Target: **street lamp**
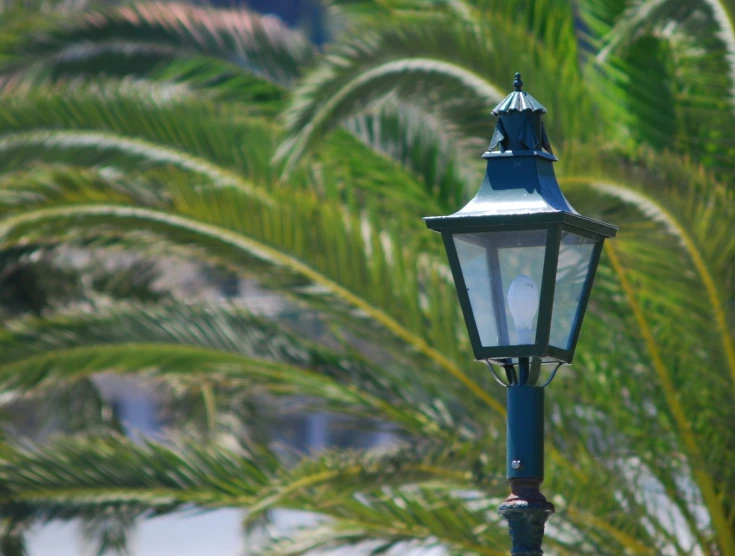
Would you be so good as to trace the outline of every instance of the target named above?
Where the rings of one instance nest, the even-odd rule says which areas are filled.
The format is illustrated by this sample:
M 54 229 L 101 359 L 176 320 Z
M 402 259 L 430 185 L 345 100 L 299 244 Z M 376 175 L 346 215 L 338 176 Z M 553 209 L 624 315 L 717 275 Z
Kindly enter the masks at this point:
M 515 73 L 514 90 L 491 112 L 499 118 L 488 150 L 482 155 L 487 161 L 486 175 L 477 194 L 464 208 L 451 215 L 424 218 L 428 228 L 441 233 L 476 360 L 487 362 L 496 379 L 507 388 L 507 471 L 511 492 L 499 511 L 508 522 L 515 555 L 540 556 L 544 525 L 554 508 L 539 491 L 543 476 L 543 417 L 544 387 L 550 383 L 561 364 L 571 363 L 605 237 L 615 237 L 617 227 L 579 215 L 564 198 L 553 171 L 554 156 L 540 116 L 547 110 L 522 88 L 521 74 Z M 548 364 L 555 368 L 544 385 L 538 385 L 541 367 Z M 499 379 L 496 367 L 504 371 L 506 382 Z

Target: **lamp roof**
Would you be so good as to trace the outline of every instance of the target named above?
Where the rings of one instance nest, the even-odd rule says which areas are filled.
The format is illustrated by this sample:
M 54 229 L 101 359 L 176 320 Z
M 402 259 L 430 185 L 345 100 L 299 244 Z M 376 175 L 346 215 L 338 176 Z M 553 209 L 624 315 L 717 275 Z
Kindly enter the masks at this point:
M 519 223 L 564 222 L 610 238 L 615 235 L 616 227 L 578 215 L 561 191 L 552 166 L 557 159 L 553 154 L 541 117 L 547 111 L 537 100 L 522 90 L 521 73 L 516 73 L 513 85 L 515 90 L 492 111 L 498 118 L 494 133 L 487 151 L 482 155 L 487 161 L 485 177 L 479 190 L 466 206 L 451 215 L 430 217 L 424 219 L 428 227 L 435 230 L 461 227 L 484 226 L 510 223 L 509 217 Z
M 513 83 L 515 90 L 512 92 L 492 110 L 492 114 L 496 116 L 513 112 L 523 112 L 527 111 L 545 113 L 547 112 L 546 108 L 532 96 L 526 92 L 522 90 L 523 84 L 520 73 L 515 73 L 515 78 Z

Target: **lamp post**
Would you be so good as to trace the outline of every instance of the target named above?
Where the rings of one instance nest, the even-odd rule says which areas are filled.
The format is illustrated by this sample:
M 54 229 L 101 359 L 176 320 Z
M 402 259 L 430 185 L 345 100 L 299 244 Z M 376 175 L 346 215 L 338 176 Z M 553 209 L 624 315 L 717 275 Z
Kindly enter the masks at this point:
M 561 364 L 571 363 L 605 237 L 615 237 L 617 227 L 579 215 L 564 198 L 553 171 L 554 156 L 540 116 L 547 110 L 522 88 L 521 74 L 515 73 L 514 90 L 491 112 L 499 118 L 487 152 L 482 155 L 487 161 L 486 175 L 477 194 L 464 208 L 451 215 L 424 218 L 428 228 L 441 233 L 476 360 L 487 362 L 496 379 L 507 388 L 507 474 L 512 492 L 498 510 L 508 522 L 514 555 L 535 556 L 544 554 L 541 548 L 545 523 L 554 508 L 539 491 L 543 476 L 544 387 L 550 383 Z M 548 380 L 539 386 L 540 371 L 543 365 L 555 366 Z M 502 368 L 505 382 L 497 375 Z

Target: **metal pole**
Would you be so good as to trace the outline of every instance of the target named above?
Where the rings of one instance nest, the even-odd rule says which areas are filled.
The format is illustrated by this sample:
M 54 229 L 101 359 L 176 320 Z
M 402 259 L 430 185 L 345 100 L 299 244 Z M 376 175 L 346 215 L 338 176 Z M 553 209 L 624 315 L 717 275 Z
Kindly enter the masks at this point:
M 544 553 L 541 548 L 545 524 L 549 516 L 555 511 L 553 504 L 549 503 L 540 491 L 540 485 L 543 480 L 543 421 L 544 405 L 543 388 L 516 383 L 507 388 L 507 475 L 510 485 L 511 493 L 498 510 L 507 521 L 512 542 L 512 556 L 540 556 Z M 528 365 L 528 361 L 523 361 L 524 365 Z

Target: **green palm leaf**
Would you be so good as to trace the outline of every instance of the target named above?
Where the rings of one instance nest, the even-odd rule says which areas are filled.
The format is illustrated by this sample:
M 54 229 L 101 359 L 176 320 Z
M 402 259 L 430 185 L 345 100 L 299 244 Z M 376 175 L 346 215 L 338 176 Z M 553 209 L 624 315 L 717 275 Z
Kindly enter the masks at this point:
M 189 233 L 196 232 L 198 243 L 202 233 L 216 239 L 219 244 L 224 237 L 223 245 L 233 245 L 238 248 L 231 253 L 241 253 L 249 251 L 260 254 L 268 262 L 284 262 L 286 267 L 312 279 L 323 285 L 329 284 L 332 289 L 336 284 L 328 282 L 311 268 L 293 259 L 283 258 L 282 254 L 263 244 L 254 243 L 250 240 L 244 240 L 238 233 L 248 228 L 242 228 L 244 221 L 236 215 L 253 214 L 260 214 L 242 204 L 242 209 L 231 212 L 215 212 L 204 207 L 226 206 L 235 208 L 247 198 L 232 190 L 215 190 L 216 195 L 210 191 L 200 199 L 185 188 L 185 182 L 168 191 L 173 197 L 175 205 L 188 216 L 180 216 L 168 213 L 159 209 L 144 209 L 121 205 L 75 205 L 67 210 L 62 208 L 54 209 L 40 209 L 6 219 L 7 232 L 13 224 L 21 225 L 7 238 L 12 240 L 14 234 L 29 238 L 46 236 L 52 229 L 54 234 L 65 228 L 59 224 L 73 217 L 76 229 L 84 229 L 87 225 L 96 226 L 103 221 L 108 227 L 112 221 L 110 215 L 125 219 L 132 218 L 136 221 L 135 229 L 140 232 L 142 223 L 146 223 L 149 232 L 159 234 L 165 231 L 165 237 L 184 246 L 192 241 Z M 277 233 L 273 230 L 274 235 L 270 235 L 271 240 L 285 241 L 289 249 L 295 249 L 308 258 L 308 251 L 299 251 L 298 243 L 290 243 L 289 234 Z M 210 241 L 207 245 L 209 257 L 217 253 L 222 260 L 233 258 L 226 249 L 222 251 L 213 249 L 213 245 Z M 326 267 L 331 272 L 337 272 L 340 280 L 348 280 L 344 283 L 356 288 L 364 287 L 364 284 L 349 282 L 348 276 L 339 274 L 337 267 Z M 356 298 L 340 286 L 333 290 L 345 301 L 353 302 Z M 616 507 L 613 501 L 606 501 L 604 506 L 592 515 L 602 515 Z M 362 290 L 368 297 L 388 306 L 392 303 L 380 297 L 369 297 L 376 294 L 367 288 Z M 573 493 L 579 489 L 572 484 L 563 484 L 554 491 Z M 555 465 L 564 466 L 564 459 L 555 455 L 552 459 Z M 337 220 L 331 220 L 327 227 L 333 236 Z M 594 522 L 585 518 L 578 520 L 575 516 L 575 522 L 588 525 Z M 375 310 L 370 304 L 359 305 L 375 315 Z M 85 212 L 92 218 L 86 223 L 80 218 Z M 308 208 L 308 203 L 299 203 L 300 211 Z M 309 229 L 312 225 L 296 226 L 296 229 Z M 293 217 L 289 215 L 288 221 L 295 225 Z M 206 222 L 219 222 L 218 227 Z M 386 278 L 377 275 L 383 284 Z M 199 221 L 195 224 L 193 218 L 195 214 Z M 180 235 L 182 230 L 187 230 L 186 234 Z M 338 254 L 346 251 L 333 250 Z M 242 259 L 242 253 L 236 257 Z M 626 529 L 632 525 L 623 525 Z M 689 182 L 696 185 L 696 180 Z M 386 292 L 379 292 L 382 297 Z M 438 329 L 437 338 L 441 337 Z M 344 219 L 340 218 L 340 222 L 344 223 Z M 171 235 L 175 229 L 177 234 Z M 318 218 L 325 218 L 323 214 Z M 554 483 L 550 482 L 550 489 Z
M 424 213 L 445 212 L 461 205 L 473 192 L 468 189 L 479 173 L 481 164 L 479 157 L 470 158 L 469 153 L 480 153 L 486 145 L 482 142 L 466 138 L 455 130 L 449 122 L 405 103 L 387 102 L 381 109 L 362 114 L 345 122 L 345 127 L 364 143 L 378 152 L 383 153 L 411 170 L 421 178 L 424 191 L 416 194 L 416 203 Z
M 122 556 L 127 556 L 131 555 L 128 538 L 131 530 L 135 527 L 135 518 L 118 509 L 101 512 L 93 516 L 86 516 L 81 522 L 81 532 L 86 545 L 94 550 L 97 556 L 113 553 Z
M 580 5 L 585 27 L 576 25 L 572 9 L 554 9 L 553 2 L 497 2 L 489 0 L 415 12 L 413 2 L 334 2 L 359 13 L 351 30 L 297 89 L 286 119 L 289 135 L 279 154 L 291 171 L 288 183 L 275 181 L 268 163 L 280 129 L 261 121 L 280 101 L 275 88 L 260 91 L 249 66 L 240 75 L 214 37 L 229 37 L 212 11 L 201 12 L 216 29 L 197 40 L 190 10 L 165 16 L 140 10 L 104 12 L 100 24 L 150 60 L 138 76 L 187 82 L 227 98 L 241 87 L 266 98 L 262 111 L 189 98 L 183 88 L 168 89 L 176 98 L 154 102 L 82 89 L 78 103 L 58 91 L 18 100 L 0 118 L 4 142 L 1 206 L 3 246 L 57 241 L 130 247 L 152 254 L 170 249 L 253 277 L 332 318 L 335 338 L 384 341 L 386 364 L 357 373 L 315 371 L 301 362 L 276 360 L 198 343 L 197 333 L 153 343 L 115 336 L 113 319 L 103 329 L 115 342 L 44 348 L 37 320 L 27 337 L 8 335 L 8 346 L 27 343 L 7 364 L 8 386 L 35 389 L 125 363 L 123 373 L 139 368 L 184 388 L 207 373 L 218 380 L 203 398 L 219 395 L 218 385 L 255 386 L 284 394 L 308 393 L 339 409 L 375 413 L 419 437 L 439 438 L 446 429 L 490 445 L 502 431 L 502 408 L 486 387 L 486 373 L 453 363 L 469 358 L 464 333 L 436 238 L 418 234 L 419 222 L 406 216 L 459 203 L 465 186 L 464 157 L 451 148 L 488 140 L 490 121 L 480 121 L 516 69 L 533 69 L 533 88 L 550 110 L 549 132 L 562 148 L 561 180 L 577 209 L 624 226 L 601 266 L 576 366 L 558 378 L 549 400 L 551 455 L 546 486 L 559 510 L 549 541 L 559 553 L 622 554 L 734 550 L 730 493 L 735 487 L 731 403 L 735 372 L 732 327 L 732 196 L 716 179 L 663 150 L 680 149 L 706 155 L 730 125 L 718 106 L 708 109 L 713 97 L 729 103 L 720 74 L 709 69 L 727 57 L 707 35 L 713 24 L 684 16 L 674 34 L 643 25 L 625 32 L 640 54 L 610 58 L 604 66 L 578 68 L 586 48 L 598 49 L 615 22 L 633 17 L 622 2 L 588 0 Z M 501 530 L 487 515 L 487 499 L 472 507 L 447 489 L 483 489 L 466 463 L 477 460 L 466 452 L 455 465 L 422 453 L 410 462 L 431 461 L 441 469 L 392 471 L 393 488 L 380 493 L 370 487 L 379 479 L 369 470 L 392 468 L 389 459 L 304 461 L 288 472 L 276 463 L 257 487 L 231 485 L 229 502 L 261 512 L 278 507 L 312 508 L 335 519 L 313 535 L 277 545 L 284 554 L 379 539 L 379 551 L 413 540 L 441 543 L 463 554 L 493 550 Z M 202 498 L 186 500 L 170 487 L 148 506 L 140 491 L 156 484 L 118 483 L 94 474 L 99 491 L 89 492 L 75 479 L 46 490 L 15 482 L 11 499 L 33 513 L 63 506 L 85 514 L 129 500 L 135 511 L 166 511 L 193 502 L 210 508 L 225 502 L 214 486 L 184 485 Z M 10 43 L 33 46 L 50 61 L 96 31 L 83 23 L 53 32 L 45 39 Z M 119 60 L 100 37 L 92 37 L 99 60 Z M 412 373 L 424 384 L 429 399 L 411 399 Z M 143 36 L 164 37 L 165 55 L 152 53 Z M 629 140 L 624 126 L 635 120 L 651 123 Z M 184 461 L 146 447 L 181 469 Z M 19 462 L 32 467 L 43 458 L 36 452 Z M 122 13 L 149 19 L 132 26 Z M 660 152 L 631 152 L 642 142 Z M 303 158 L 328 136 L 322 152 Z M 143 458 L 123 465 L 151 468 Z M 649 510 L 658 504 L 677 519 Z M 14 50 L 25 65 L 31 51 Z M 77 68 L 60 65 L 54 67 L 77 76 Z M 344 124 L 363 144 L 339 130 Z M 579 26 L 580 48 L 570 39 Z M 113 470 L 112 458 L 96 464 Z M 162 33 L 161 16 L 172 26 Z M 590 145 L 579 149 L 572 137 Z
M 637 34 L 649 29 L 654 25 L 669 20 L 682 20 L 682 15 L 691 13 L 693 7 L 691 3 L 684 3 L 677 0 L 644 0 L 632 3 L 621 16 L 610 31 L 605 46 L 597 56 L 603 59 L 617 48 L 624 47 Z M 701 2 L 701 7 L 708 10 L 713 23 L 718 27 L 717 35 L 726 49 L 727 57 L 731 60 L 735 54 L 735 7 L 730 0 L 709 0 Z M 729 72 L 731 81 L 735 80 L 734 67 L 730 65 Z
M 130 139 L 111 134 L 95 132 L 48 131 L 0 135 L 0 156 L 13 161 L 13 165 L 24 166 L 38 159 L 39 148 L 43 148 L 43 157 L 45 161 L 67 160 L 72 157 L 81 164 L 100 165 L 115 163 L 130 165 L 136 162 L 142 162 L 150 168 L 170 166 L 177 167 L 188 172 L 195 172 L 211 180 L 221 187 L 234 187 L 251 195 L 267 200 L 268 196 L 247 180 L 235 173 L 211 163 L 205 159 L 195 157 L 139 139 Z
M 444 489 L 435 487 L 397 489 L 360 497 L 349 496 L 348 491 L 374 485 L 377 477 L 389 484 L 413 483 L 444 474 L 456 483 L 457 471 L 430 465 L 431 458 L 422 458 L 415 464 L 411 455 L 362 456 L 330 458 L 326 456 L 291 470 L 283 468 L 269 451 L 261 449 L 241 453 L 180 443 L 170 446 L 148 442 L 138 444 L 116 437 L 58 440 L 48 447 L 27 449 L 5 446 L 0 457 L 0 473 L 5 493 L 1 504 L 6 510 L 13 505 L 34 509 L 38 517 L 68 519 L 117 508 L 131 515 L 161 514 L 185 510 L 193 504 L 203 509 L 257 505 L 259 500 L 272 500 L 274 492 L 280 493 L 278 507 L 316 511 L 349 525 L 362 527 L 373 537 L 399 542 L 415 539 L 459 547 L 482 554 L 497 554 L 490 544 L 504 532 L 486 522 L 487 508 L 471 509 L 464 501 Z M 329 477 L 339 477 L 347 489 L 338 499 L 328 499 L 328 490 L 320 494 L 312 488 Z M 380 461 L 402 462 L 391 469 Z
M 420 353 L 437 363 L 457 378 L 476 395 L 495 409 L 501 409 L 500 405 L 449 359 L 382 310 L 376 308 L 371 301 L 388 306 L 391 302 L 400 303 L 399 298 L 392 299 L 383 292 L 370 290 L 370 285 L 362 281 L 362 292 L 368 299 L 363 299 L 322 273 L 279 250 L 227 228 L 201 222 L 191 218 L 161 211 L 120 205 L 75 205 L 67 207 L 41 209 L 6 218 L 0 228 L 0 233 L 5 243 L 9 245 L 20 238 L 63 237 L 67 241 L 75 238 L 75 232 L 83 231 L 85 235 L 115 232 L 116 224 L 120 231 L 145 230 L 179 246 L 201 246 L 209 259 L 223 261 L 237 253 L 243 264 L 248 264 L 241 257 L 248 255 L 268 268 L 274 265 L 301 276 L 325 288 L 339 299 L 360 309 L 365 314 L 390 330 Z M 325 232 L 333 232 L 338 221 L 334 217 L 331 223 L 321 220 Z M 250 212 L 244 209 L 224 215 L 237 218 Z M 224 204 L 206 206 L 232 206 L 238 198 L 232 198 Z M 433 281 L 435 287 L 446 290 L 450 285 Z M 326 261 L 325 267 L 334 272 L 342 266 L 328 268 L 331 262 Z M 438 340 L 442 329 L 436 328 Z M 373 274 L 375 280 L 379 280 L 381 275 Z M 450 323 L 454 326 L 456 322 L 453 317 Z M 451 308 L 454 317 L 456 308 Z M 283 240 L 292 239 L 281 236 Z
M 291 104 L 284 116 L 289 136 L 277 151 L 277 159 L 287 161 L 287 169 L 332 129 L 344 121 L 379 107 L 388 99 L 394 98 L 419 107 L 452 123 L 448 133 L 485 142 L 490 133 L 490 122 L 477 115 L 487 114 L 493 105 L 501 100 L 509 77 L 521 66 L 534 75 L 534 85 L 557 96 L 548 100 L 550 111 L 547 123 L 554 137 L 563 137 L 561 130 L 572 135 L 593 135 L 599 129 L 591 129 L 592 112 L 585 127 L 577 124 L 592 108 L 580 81 L 575 59 L 559 60 L 548 57 L 536 43 L 528 40 L 528 32 L 521 26 L 488 15 L 482 22 L 467 23 L 460 18 L 450 17 L 416 23 L 411 21 L 374 27 L 366 31 L 361 39 L 350 39 L 336 45 L 318 67 L 307 76 L 295 91 Z M 553 108 L 558 104 L 576 106 L 577 114 L 572 118 Z M 503 56 L 498 56 L 492 44 L 504 44 Z M 566 87 L 555 86 L 561 76 Z M 487 36 L 492 36 L 497 43 L 488 43 Z
M 40 88 L 24 95 L 10 95 L 2 101 L 7 108 L 0 120 L 0 132 L 26 134 L 29 142 L 42 140 L 44 133 L 67 133 L 87 138 L 87 152 L 83 138 L 75 142 L 70 138 L 70 149 L 76 149 L 75 153 L 64 153 L 61 139 L 46 153 L 35 148 L 35 157 L 67 161 L 74 157 L 75 164 L 117 165 L 125 169 L 146 160 L 148 152 L 152 163 L 180 165 L 190 168 L 211 168 L 217 164 L 240 175 L 230 176 L 229 181 L 246 178 L 269 180 L 273 176 L 268 164 L 277 129 L 273 124 L 259 117 L 257 111 L 221 106 L 193 96 L 180 87 L 156 87 L 139 83 L 112 82 L 105 85 L 69 86 L 46 89 Z M 14 154 L 21 159 L 16 163 L 11 156 L 3 162 L 6 169 L 18 167 L 32 159 L 34 149 L 26 153 Z M 95 143 L 103 151 L 106 146 L 106 138 L 110 143 L 109 149 L 122 160 L 94 155 Z M 199 158 L 197 162 L 188 165 L 182 161 L 186 154 Z M 4 141 L 5 148 L 12 148 L 12 141 Z M 101 133 L 101 137 L 86 134 Z
M 294 214 L 286 214 L 280 210 L 275 212 L 263 212 L 263 204 L 249 205 L 241 194 L 221 189 L 193 191 L 187 179 L 177 183 L 161 184 L 175 200 L 172 207 L 184 217 L 161 209 L 152 210 L 126 205 L 115 192 L 116 206 L 110 204 L 69 206 L 60 212 L 50 208 L 46 216 L 56 215 L 82 225 L 80 218 L 86 211 L 90 218 L 89 225 L 111 229 L 109 216 L 115 214 L 127 223 L 139 222 L 127 231 L 139 232 L 145 229 L 159 236 L 168 229 L 169 241 L 185 247 L 199 245 L 209 258 L 227 259 L 228 253 L 248 251 L 271 268 L 274 263 L 328 288 L 344 301 L 359 308 L 382 324 L 386 324 L 404 341 L 408 341 L 462 380 L 482 399 L 498 407 L 495 401 L 486 394 L 460 369 L 383 312 L 376 310 L 374 303 L 393 309 L 407 325 L 420 326 L 419 287 L 411 287 L 411 281 L 423 279 L 415 273 L 418 264 L 408 261 L 402 264 L 403 274 L 388 274 L 385 260 L 367 272 L 371 280 L 380 283 L 387 277 L 397 285 L 392 292 L 382 287 L 373 287 L 362 278 L 343 274 L 344 269 L 360 263 L 366 252 L 363 235 L 353 232 L 363 226 L 357 219 L 345 223 L 336 204 L 331 206 L 306 195 L 300 204 L 290 207 Z M 310 230 L 321 235 L 324 242 L 332 242 L 341 237 L 349 238 L 348 243 L 324 250 L 335 257 L 331 260 L 323 260 L 306 246 L 296 230 Z M 270 243 L 294 250 L 298 257 L 319 257 L 312 259 L 319 271 L 256 240 L 248 239 L 243 233 L 265 238 Z M 416 252 L 397 248 L 401 244 L 396 237 L 393 244 L 391 257 L 416 259 Z M 440 327 L 435 332 L 437 345 L 454 346 L 453 335 L 447 336 Z M 447 321 L 451 327 L 457 326 L 456 307 L 447 304 L 446 309 L 452 317 Z M 375 234 L 371 240 L 374 257 L 384 249 Z M 344 286 L 357 288 L 371 300 L 363 302 Z M 58 220 L 51 235 L 57 238 L 62 229 Z M 347 223 L 349 231 L 343 236 L 333 234 L 335 229 L 344 229 Z M 445 282 L 432 282 L 442 290 L 451 286 Z M 39 226 L 34 233 L 46 234 L 50 228 Z M 252 258 L 240 266 L 252 271 Z M 443 317 L 437 313 L 436 327 L 442 326 Z M 140 228 L 142 220 L 148 220 L 150 227 Z M 11 218 L 5 220 L 5 226 L 13 226 Z M 333 278 L 325 280 L 324 271 Z M 224 213 L 218 207 L 230 207 Z M 345 267 L 344 260 L 354 260 Z M 22 219 L 32 216 L 29 211 Z M 271 225 L 264 218 L 274 220 Z M 348 279 L 343 286 L 337 284 Z
M 9 95 L 6 101 L 7 111 L 0 115 L 0 130 L 8 133 L 2 142 L 4 153 L 0 150 L 0 161 L 5 169 L 23 168 L 39 161 L 67 163 L 72 158 L 76 166 L 113 167 L 121 171 L 174 166 L 188 172 L 195 172 L 221 186 L 232 184 L 253 191 L 253 181 L 273 184 L 275 178 L 270 159 L 278 131 L 275 125 L 261 118 L 257 110 L 228 107 L 194 97 L 178 87 L 172 87 L 169 98 L 159 100 L 160 93 L 169 89 L 138 83 L 112 82 L 104 85 L 70 86 L 34 89 L 33 93 L 17 96 Z M 405 171 L 385 156 L 364 148 L 347 133 L 336 134 L 324 147 L 314 165 L 306 165 L 290 176 L 287 188 L 306 188 L 332 198 L 343 199 L 339 184 L 348 181 L 354 183 L 354 192 L 364 191 L 354 201 L 361 203 L 368 194 L 372 200 L 383 199 L 393 207 L 397 204 L 413 212 L 437 204 L 417 177 Z M 366 166 L 372 169 L 369 180 L 363 173 Z
M 102 372 L 135 373 L 150 379 L 170 380 L 193 387 L 214 384 L 258 395 L 264 391 L 276 397 L 301 395 L 324 401 L 333 410 L 382 419 L 403 428 L 411 434 L 456 437 L 462 422 L 443 421 L 441 415 L 431 411 L 431 395 L 412 376 L 373 367 L 354 354 L 328 352 L 296 338 L 273 323 L 252 316 L 242 309 L 218 307 L 199 307 L 173 304 L 147 310 L 133 306 L 113 307 L 96 314 L 71 312 L 50 318 L 11 322 L 0 341 L 6 347 L 0 365 L 0 385 L 7 394 L 33 392 L 37 395 L 60 385 Z
M 723 237 L 722 223 L 729 221 L 733 203 L 729 192 L 713 183 L 712 179 L 670 159 L 658 160 L 650 154 L 646 164 L 663 175 L 636 170 L 626 179 L 621 173 L 620 160 L 597 179 L 588 178 L 587 182 L 604 194 L 613 196 L 637 207 L 641 213 L 615 211 L 627 231 L 608 251 L 611 273 L 602 268 L 597 294 L 605 296 L 599 311 L 607 316 L 599 328 L 592 322 L 596 335 L 595 350 L 609 361 L 619 361 L 619 365 L 638 369 L 653 382 L 650 388 L 641 389 L 639 375 L 614 372 L 622 392 L 634 387 L 640 400 L 620 411 L 604 402 L 590 385 L 590 407 L 607 407 L 606 418 L 613 419 L 616 431 L 637 431 L 625 441 L 627 445 L 652 446 L 651 435 L 660 441 L 659 447 L 643 456 L 653 474 L 659 474 L 674 505 L 678 505 L 694 536 L 703 540 L 707 535 L 693 517 L 697 503 L 706 506 L 712 518 L 719 544 L 727 547 L 732 541 L 732 533 L 727 524 L 727 509 L 718 500 L 718 492 L 730 489 L 729 458 L 719 452 L 718 459 L 724 467 L 701 469 L 698 462 L 703 445 L 728 445 L 731 441 L 729 431 L 718 425 L 722 416 L 708 411 L 708 407 L 728 406 L 735 378 L 731 373 L 733 337 L 728 326 L 724 299 L 731 295 L 731 283 L 721 257 L 732 257 L 732 244 L 713 239 Z M 680 482 L 688 472 L 674 464 L 661 462 L 655 455 L 673 451 L 682 454 L 699 489 L 700 502 L 682 497 Z M 682 338 L 678 324 L 686 320 L 708 333 Z M 635 326 L 641 333 L 626 349 L 619 343 L 625 327 Z M 641 426 L 645 418 L 639 409 L 633 410 L 637 403 L 652 404 L 658 417 Z M 711 389 L 701 385 L 703 369 L 713 369 L 710 378 L 717 386 Z M 590 354 L 582 353 L 584 365 L 596 366 Z M 621 315 L 619 325 L 614 326 L 609 315 Z M 730 371 L 730 377 L 714 372 L 724 368 Z M 701 219 L 702 211 L 711 211 L 706 222 Z M 663 262 L 659 254 L 663 249 L 669 258 Z M 599 389 L 598 378 L 586 374 Z M 662 295 L 661 282 L 666 280 L 666 295 Z
M 3 447 L 1 471 L 5 494 L 3 502 L 6 510 L 9 504 L 36 506 L 39 517 L 74 518 L 90 510 L 121 506 L 144 512 L 170 512 L 192 503 L 211 508 L 240 503 L 255 494 L 279 466 L 272 454 L 263 450 L 246 454 L 240 454 L 189 445 L 185 456 L 172 447 L 146 442 L 139 446 L 126 439 L 110 437 L 59 441 L 41 449 L 33 450 Z
M 574 103 L 582 113 L 589 107 L 582 88 L 572 86 L 575 76 L 570 68 L 550 68 L 548 59 L 541 65 L 542 53 L 536 50 L 525 29 L 491 21 L 481 28 L 460 22 L 442 20 L 413 25 L 392 25 L 367 34 L 364 38 L 336 46 L 320 67 L 307 76 L 294 93 L 294 99 L 284 116 L 290 136 L 280 147 L 276 157 L 291 167 L 302 154 L 310 150 L 316 142 L 344 120 L 353 117 L 392 96 L 439 114 L 457 129 L 456 133 L 468 137 L 485 139 L 490 133 L 490 120 L 478 119 L 477 114 L 488 114 L 490 107 L 503 98 L 504 84 L 518 67 L 525 67 L 532 71 L 538 87 L 559 93 L 560 98 L 553 100 L 552 107 L 566 95 L 576 95 Z M 499 44 L 524 46 L 518 50 L 512 49 L 498 57 L 484 37 L 494 36 Z M 560 73 L 572 81 L 563 89 L 543 85 L 557 80 Z M 550 127 L 555 131 L 560 124 L 551 110 Z M 425 90 L 433 91 L 427 101 Z M 571 133 L 581 130 L 566 129 Z
M 189 57 L 204 56 L 219 67 L 218 74 L 227 75 L 237 68 L 253 72 L 263 78 L 279 84 L 289 84 L 309 62 L 314 51 L 301 34 L 290 30 L 273 17 L 261 17 L 244 10 L 220 10 L 173 3 L 149 3 L 132 5 L 92 13 L 72 19 L 59 26 L 56 22 L 46 22 L 44 32 L 4 38 L 3 50 L 12 56 L 13 62 L 8 68 L 14 72 L 25 71 L 33 74 L 65 76 L 77 74 L 90 75 L 110 67 L 123 74 L 146 74 L 152 72 L 168 61 Z M 211 71 L 211 64 L 209 69 L 200 66 L 198 75 Z M 127 58 L 128 64 L 119 64 Z
M 729 16 L 727 3 L 717 1 L 697 3 L 655 0 L 647 2 L 633 2 L 625 9 L 611 10 L 611 2 L 583 2 L 582 13 L 592 32 L 588 38 L 597 54 L 588 74 L 589 80 L 603 96 L 603 102 L 618 107 L 617 120 L 632 132 L 633 138 L 659 148 L 674 148 L 694 155 L 708 166 L 726 174 L 731 172 L 731 147 L 725 139 L 733 125 L 732 106 L 733 69 L 732 56 L 735 39 L 732 24 L 732 9 Z

